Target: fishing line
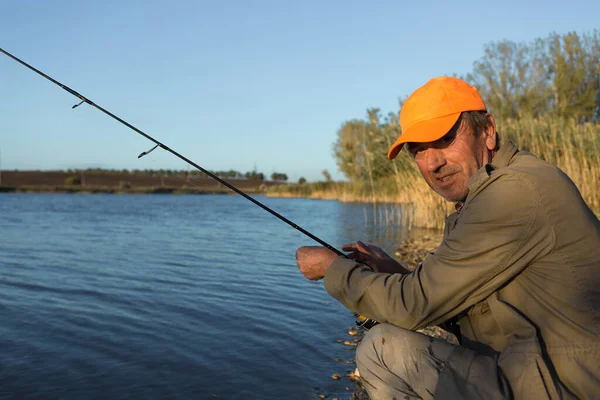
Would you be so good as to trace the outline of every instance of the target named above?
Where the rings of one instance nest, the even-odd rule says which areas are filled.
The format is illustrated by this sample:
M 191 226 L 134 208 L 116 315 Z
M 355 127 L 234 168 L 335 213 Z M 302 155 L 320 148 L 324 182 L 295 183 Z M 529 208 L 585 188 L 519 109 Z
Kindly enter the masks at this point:
M 0 51 L 9 57 L 45 78 L 81 100 L 81 102 L 73 106 L 73 109 L 84 103 L 91 105 L 149 140 L 155 143 L 154 148 L 142 153 L 137 157 L 140 158 L 159 147 L 167 151 L 196 168 L 217 181 L 248 200 L 299 231 L 340 256 L 345 254 L 324 241 L 270 208 L 224 180 L 185 157 L 142 131 L 134 126 L 108 111 L 72 89 L 49 76 L 1 48 Z

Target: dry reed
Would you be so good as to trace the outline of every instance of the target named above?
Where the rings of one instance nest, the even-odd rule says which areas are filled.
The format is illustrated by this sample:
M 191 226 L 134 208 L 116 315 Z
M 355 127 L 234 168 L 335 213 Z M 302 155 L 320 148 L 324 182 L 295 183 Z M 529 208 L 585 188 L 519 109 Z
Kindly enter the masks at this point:
M 298 185 L 285 185 L 269 188 L 267 195 L 333 199 L 346 202 L 387 203 L 392 205 L 376 218 L 378 225 L 401 225 L 408 228 L 417 227 L 441 229 L 448 214 L 452 212 L 453 205 L 445 201 L 428 187 L 410 157 L 403 151 L 396 161 L 398 167 L 394 169 L 394 175 L 377 181 L 345 182 L 320 182 Z M 582 123 L 572 119 L 547 118 L 498 121 L 498 127 L 502 140 L 510 140 L 522 150 L 526 150 L 557 166 L 571 178 L 579 189 L 585 201 L 596 214 L 600 216 L 600 124 Z

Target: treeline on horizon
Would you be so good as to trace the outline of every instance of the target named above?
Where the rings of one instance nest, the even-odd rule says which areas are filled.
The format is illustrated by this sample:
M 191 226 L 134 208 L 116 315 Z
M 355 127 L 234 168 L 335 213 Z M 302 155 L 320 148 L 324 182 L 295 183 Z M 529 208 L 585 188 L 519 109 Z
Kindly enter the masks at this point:
M 173 176 L 184 177 L 211 178 L 206 174 L 199 170 L 189 170 L 159 169 L 155 170 L 151 169 L 135 169 L 131 170 L 125 169 L 88 168 L 84 169 L 49 170 L 47 171 L 36 170 L 27 172 L 62 172 L 74 175 L 83 173 L 94 174 L 111 174 L 128 175 L 151 176 L 158 176 L 169 177 Z M 254 170 L 243 173 L 235 170 L 223 171 L 213 171 L 207 170 L 211 173 L 221 178 L 228 179 L 239 179 L 246 180 L 265 181 L 267 178 L 265 174 Z M 288 182 L 288 176 L 286 173 L 274 172 L 270 176 L 271 181 Z
M 463 75 L 453 74 L 477 87 L 496 122 L 501 140 L 511 139 L 520 149 L 529 151 L 561 168 L 574 180 L 588 204 L 598 212 L 600 205 L 599 183 L 600 175 L 600 29 L 589 33 L 552 34 L 525 44 L 506 40 L 486 44 L 482 57 L 474 62 L 472 71 Z M 281 188 L 271 187 L 270 191 L 354 201 L 403 203 L 408 205 L 397 217 L 386 215 L 386 221 L 400 222 L 413 226 L 441 228 L 451 207 L 427 187 L 410 156 L 403 150 L 393 163 L 387 159 L 387 151 L 400 135 L 399 112 L 404 100 L 400 98 L 398 110 L 382 115 L 381 110 L 375 107 L 366 109 L 366 117 L 348 120 L 342 123 L 333 146 L 333 154 L 340 170 L 350 182 L 330 184 L 326 189 L 322 183 L 315 185 L 290 185 Z

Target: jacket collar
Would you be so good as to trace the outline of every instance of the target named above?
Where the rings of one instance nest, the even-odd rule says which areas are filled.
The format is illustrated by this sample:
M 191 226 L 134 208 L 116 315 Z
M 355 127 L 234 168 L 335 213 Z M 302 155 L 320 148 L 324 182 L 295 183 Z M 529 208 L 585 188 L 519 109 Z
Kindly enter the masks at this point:
M 514 156 L 519 150 L 513 143 L 509 141 L 505 141 L 505 142 L 500 148 L 496 154 L 493 158 L 491 164 L 494 169 L 505 167 L 509 165 L 511 161 Z
M 486 164 L 482 167 L 469 179 L 468 184 L 469 192 L 465 201 L 456 203 L 455 208 L 457 212 L 460 212 L 464 204 L 468 202 L 472 196 L 477 190 L 490 176 L 492 171 L 496 169 L 508 166 L 513 158 L 520 150 L 510 141 L 506 139 L 492 159 L 490 163 Z

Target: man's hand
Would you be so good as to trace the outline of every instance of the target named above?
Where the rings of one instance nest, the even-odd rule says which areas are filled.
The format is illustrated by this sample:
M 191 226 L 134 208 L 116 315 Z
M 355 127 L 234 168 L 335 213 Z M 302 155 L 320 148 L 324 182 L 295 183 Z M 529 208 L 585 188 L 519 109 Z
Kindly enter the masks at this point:
M 396 260 L 383 251 L 381 248 L 358 241 L 359 242 L 347 244 L 342 247 L 342 251 L 351 252 L 345 256 L 349 258 L 370 266 L 374 271 L 393 274 L 396 273 L 407 274 L 411 272 L 407 269 Z
M 297 263 L 301 273 L 307 278 L 311 280 L 318 280 L 323 278 L 327 270 L 331 264 L 338 256 L 336 253 L 324 247 L 316 246 L 302 246 L 296 252 Z

